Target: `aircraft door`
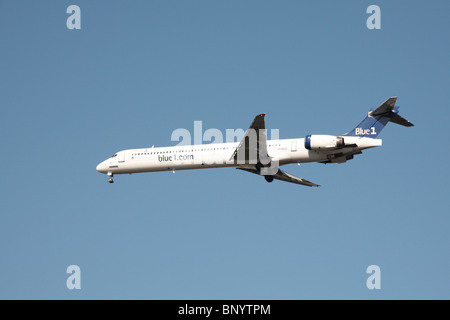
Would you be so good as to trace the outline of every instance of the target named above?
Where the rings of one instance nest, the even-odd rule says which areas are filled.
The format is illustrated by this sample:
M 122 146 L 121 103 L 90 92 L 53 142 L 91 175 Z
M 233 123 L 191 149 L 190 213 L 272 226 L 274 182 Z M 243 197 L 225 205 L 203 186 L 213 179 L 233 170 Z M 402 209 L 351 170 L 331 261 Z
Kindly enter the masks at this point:
M 296 152 L 297 150 L 297 142 L 298 141 L 294 140 L 291 142 L 291 152 Z
M 123 151 L 119 153 L 118 158 L 118 162 L 120 163 L 125 162 L 125 151 Z

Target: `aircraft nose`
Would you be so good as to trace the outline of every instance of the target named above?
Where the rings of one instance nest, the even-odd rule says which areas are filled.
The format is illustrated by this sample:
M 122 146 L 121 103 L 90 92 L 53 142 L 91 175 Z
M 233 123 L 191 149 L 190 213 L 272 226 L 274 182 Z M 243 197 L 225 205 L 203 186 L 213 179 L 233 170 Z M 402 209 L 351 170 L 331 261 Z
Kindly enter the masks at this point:
M 97 171 L 103 173 L 105 173 L 105 166 L 104 162 L 102 162 L 98 164 L 96 168 Z

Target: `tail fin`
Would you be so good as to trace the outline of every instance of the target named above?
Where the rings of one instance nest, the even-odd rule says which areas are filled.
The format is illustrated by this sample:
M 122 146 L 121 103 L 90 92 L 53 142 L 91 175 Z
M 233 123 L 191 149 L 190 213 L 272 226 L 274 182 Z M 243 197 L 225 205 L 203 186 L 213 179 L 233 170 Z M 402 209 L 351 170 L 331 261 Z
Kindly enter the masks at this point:
M 371 109 L 365 119 L 356 127 L 351 131 L 343 135 L 346 136 L 354 136 L 376 138 L 381 131 L 388 122 L 391 122 L 408 127 L 414 126 L 411 122 L 398 115 L 398 111 L 399 107 L 394 107 L 398 97 L 391 97 L 382 104 L 377 108 L 375 110 Z

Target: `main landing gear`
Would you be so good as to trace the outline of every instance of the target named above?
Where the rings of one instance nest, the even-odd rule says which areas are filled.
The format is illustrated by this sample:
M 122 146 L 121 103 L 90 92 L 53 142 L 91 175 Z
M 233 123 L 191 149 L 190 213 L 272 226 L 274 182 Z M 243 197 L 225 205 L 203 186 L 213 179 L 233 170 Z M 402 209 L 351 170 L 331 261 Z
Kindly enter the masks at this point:
M 267 182 L 269 183 L 273 182 L 274 178 L 272 175 L 265 175 L 264 177 Z M 256 169 L 259 174 L 261 170 L 264 167 L 259 161 L 255 166 Z
M 114 183 L 113 177 L 113 173 L 109 172 L 107 174 L 109 177 L 108 182 L 110 183 Z

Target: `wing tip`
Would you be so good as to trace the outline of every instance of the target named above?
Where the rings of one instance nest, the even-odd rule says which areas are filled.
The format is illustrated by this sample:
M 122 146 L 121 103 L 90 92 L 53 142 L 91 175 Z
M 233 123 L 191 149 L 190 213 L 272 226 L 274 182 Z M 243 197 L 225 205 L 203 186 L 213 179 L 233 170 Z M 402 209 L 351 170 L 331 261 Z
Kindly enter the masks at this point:
M 322 185 L 318 184 L 316 184 L 311 182 L 310 181 L 311 185 L 308 186 L 312 187 L 322 187 Z

